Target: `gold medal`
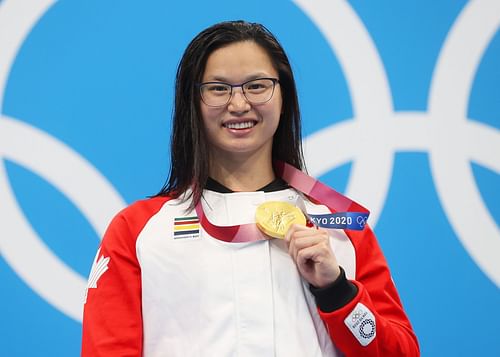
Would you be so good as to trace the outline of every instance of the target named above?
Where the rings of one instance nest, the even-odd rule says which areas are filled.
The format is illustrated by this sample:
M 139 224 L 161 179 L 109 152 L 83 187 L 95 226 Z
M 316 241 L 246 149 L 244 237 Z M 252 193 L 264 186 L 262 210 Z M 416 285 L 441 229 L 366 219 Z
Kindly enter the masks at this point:
M 283 239 L 287 231 L 292 224 L 299 224 L 306 225 L 306 218 L 300 209 L 293 205 L 285 202 L 275 201 L 269 201 L 258 206 L 256 212 L 256 224 L 264 233 L 272 237 Z

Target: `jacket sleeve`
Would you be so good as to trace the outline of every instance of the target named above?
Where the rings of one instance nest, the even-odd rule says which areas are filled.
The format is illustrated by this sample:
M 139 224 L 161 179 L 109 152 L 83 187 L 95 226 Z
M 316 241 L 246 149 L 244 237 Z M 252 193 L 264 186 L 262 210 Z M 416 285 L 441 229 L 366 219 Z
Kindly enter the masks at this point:
M 418 342 L 403 308 L 389 271 L 387 263 L 371 229 L 367 226 L 363 231 L 346 231 L 354 246 L 356 255 L 356 278 L 348 284 L 355 286 L 354 291 L 358 290 L 352 299 L 341 307 L 329 312 L 323 311 L 318 307 L 319 313 L 327 328 L 334 344 L 347 356 L 406 356 L 420 356 Z
M 82 345 L 81 357 L 119 357 L 137 357 L 142 356 L 143 344 L 143 332 L 141 292 L 141 270 L 136 251 L 136 242 L 138 236 L 154 211 L 158 211 L 161 201 L 156 199 L 137 202 L 119 213 L 111 222 L 104 236 L 94 261 L 90 274 L 84 307 Z

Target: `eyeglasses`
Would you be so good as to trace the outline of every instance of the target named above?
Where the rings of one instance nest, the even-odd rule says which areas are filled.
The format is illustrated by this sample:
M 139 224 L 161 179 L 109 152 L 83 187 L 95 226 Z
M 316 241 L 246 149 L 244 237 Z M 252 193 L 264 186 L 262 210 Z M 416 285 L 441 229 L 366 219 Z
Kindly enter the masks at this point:
M 207 106 L 216 107 L 224 106 L 231 100 L 233 92 L 233 88 L 238 87 L 242 87 L 242 92 L 248 102 L 255 104 L 262 104 L 267 102 L 272 98 L 276 84 L 280 81 L 275 78 L 258 78 L 240 84 L 234 85 L 222 82 L 206 82 L 198 84 L 200 90 L 201 98 Z

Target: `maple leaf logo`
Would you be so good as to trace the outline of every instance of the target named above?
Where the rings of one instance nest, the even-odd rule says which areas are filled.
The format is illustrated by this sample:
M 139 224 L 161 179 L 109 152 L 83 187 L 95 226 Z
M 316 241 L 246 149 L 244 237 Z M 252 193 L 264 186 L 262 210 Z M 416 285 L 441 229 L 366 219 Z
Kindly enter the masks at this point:
M 102 256 L 98 259 L 100 252 L 100 247 L 97 252 L 93 263 L 88 281 L 87 288 L 85 292 L 84 303 L 85 304 L 87 300 L 88 290 L 91 288 L 97 288 L 97 283 L 99 279 L 108 269 L 108 264 L 110 260 L 110 257 L 106 257 Z

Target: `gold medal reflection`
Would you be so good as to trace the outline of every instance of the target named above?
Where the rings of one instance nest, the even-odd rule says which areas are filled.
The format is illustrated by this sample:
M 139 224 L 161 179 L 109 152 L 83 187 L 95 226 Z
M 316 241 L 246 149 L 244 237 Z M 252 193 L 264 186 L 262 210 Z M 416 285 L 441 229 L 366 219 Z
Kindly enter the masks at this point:
M 292 224 L 299 224 L 306 225 L 306 218 L 300 209 L 293 205 L 285 202 L 274 201 L 270 201 L 264 203 L 257 207 L 256 214 L 256 225 L 267 235 L 274 238 L 284 239 L 286 232 Z

